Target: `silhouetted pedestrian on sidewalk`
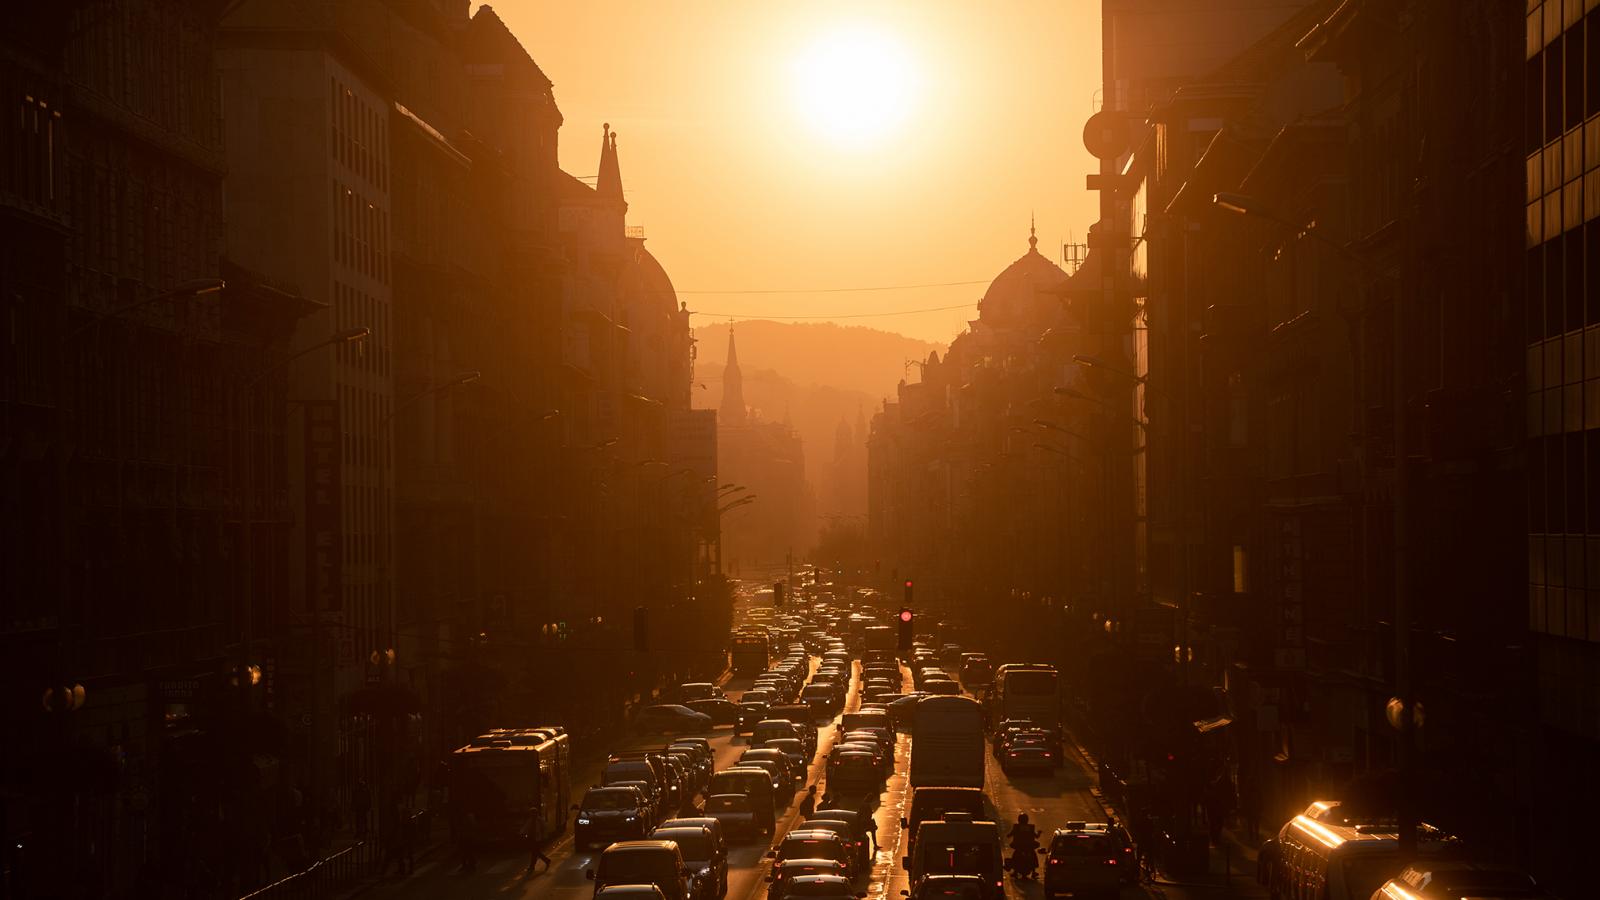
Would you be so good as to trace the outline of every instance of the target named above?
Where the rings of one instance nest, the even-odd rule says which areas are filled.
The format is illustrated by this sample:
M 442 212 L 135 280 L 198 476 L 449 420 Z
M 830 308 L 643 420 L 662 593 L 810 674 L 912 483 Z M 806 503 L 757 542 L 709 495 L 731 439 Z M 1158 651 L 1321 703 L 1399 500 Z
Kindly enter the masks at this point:
M 536 872 L 537 863 L 543 861 L 547 873 L 552 865 L 551 859 L 543 851 L 544 837 L 543 833 L 544 829 L 542 819 L 535 813 L 529 820 L 525 826 L 523 836 L 529 846 L 529 864 L 524 877 L 532 877 Z
M 816 797 L 817 789 L 815 783 L 808 787 L 807 792 L 800 805 L 799 810 L 802 819 L 809 817 L 815 812 L 816 806 Z

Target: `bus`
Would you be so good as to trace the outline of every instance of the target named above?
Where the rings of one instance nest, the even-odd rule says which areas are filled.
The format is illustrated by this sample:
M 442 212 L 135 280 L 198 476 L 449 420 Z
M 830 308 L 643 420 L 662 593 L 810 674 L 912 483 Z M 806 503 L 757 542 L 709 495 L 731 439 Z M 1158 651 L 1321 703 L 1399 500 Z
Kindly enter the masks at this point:
M 770 641 L 765 631 L 746 630 L 735 633 L 732 642 L 732 668 L 737 675 L 755 675 L 766 671 L 770 661 L 769 657 Z
M 1040 727 L 1056 730 L 1060 728 L 1060 703 L 1058 689 L 1058 673 L 1054 666 L 1040 663 L 1009 663 L 1001 666 L 995 674 L 993 687 L 988 695 L 991 722 L 996 723 L 1008 719 L 1030 719 Z
M 520 840 L 530 822 L 536 822 L 546 838 L 564 831 L 571 798 L 571 755 L 569 738 L 559 726 L 522 729 L 497 729 L 474 739 L 451 754 L 449 773 L 451 796 L 476 816 L 482 839 L 492 842 Z
M 884 625 L 870 625 L 864 629 L 864 650 L 868 651 L 879 650 L 896 651 L 898 644 L 898 636 L 897 629 Z
M 983 788 L 985 767 L 984 712 L 976 701 L 962 696 L 932 696 L 923 699 L 914 706 L 908 783 L 914 787 L 937 786 Z

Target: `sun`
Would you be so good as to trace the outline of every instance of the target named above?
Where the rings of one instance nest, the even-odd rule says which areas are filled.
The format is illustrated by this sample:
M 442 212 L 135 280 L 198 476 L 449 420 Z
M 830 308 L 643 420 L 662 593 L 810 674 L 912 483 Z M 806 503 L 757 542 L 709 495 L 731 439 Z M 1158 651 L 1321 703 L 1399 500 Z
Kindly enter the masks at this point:
M 893 35 L 866 25 L 841 27 L 816 38 L 794 58 L 792 89 L 798 113 L 820 138 L 843 147 L 858 148 L 873 145 L 895 132 L 912 113 L 918 80 L 916 66 L 904 45 Z

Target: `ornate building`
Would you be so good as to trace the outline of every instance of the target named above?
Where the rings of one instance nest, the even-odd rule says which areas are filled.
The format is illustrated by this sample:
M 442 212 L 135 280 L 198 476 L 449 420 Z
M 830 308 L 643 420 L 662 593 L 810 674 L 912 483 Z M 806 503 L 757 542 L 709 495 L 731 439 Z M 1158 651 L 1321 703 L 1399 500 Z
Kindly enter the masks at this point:
M 725 484 L 742 485 L 755 500 L 725 513 L 729 521 L 738 523 L 736 528 L 724 528 L 723 560 L 731 574 L 754 577 L 785 570 L 789 555 L 807 550 L 813 502 L 806 479 L 802 442 L 790 425 L 766 420 L 761 411 L 745 406 L 743 379 L 731 326 L 723 384 L 723 396 L 718 411 L 718 478 Z

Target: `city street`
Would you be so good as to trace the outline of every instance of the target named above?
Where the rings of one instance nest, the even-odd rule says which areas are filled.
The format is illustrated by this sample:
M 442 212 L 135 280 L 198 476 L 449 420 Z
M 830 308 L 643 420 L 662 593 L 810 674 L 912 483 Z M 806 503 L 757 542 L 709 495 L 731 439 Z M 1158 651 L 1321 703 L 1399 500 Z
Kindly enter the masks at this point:
M 391 878 L 374 885 L 361 893 L 376 900 L 430 900 L 434 898 L 514 898 L 536 900 L 586 900 L 594 891 L 584 872 L 595 864 L 599 851 L 575 852 L 570 830 L 546 850 L 553 864 L 528 878 L 526 852 L 500 848 L 481 855 L 476 872 L 462 873 L 450 847 L 435 847 L 410 879 Z M 1069 749 L 1066 764 L 1051 775 L 1007 775 L 991 755 L 986 755 L 986 791 L 998 810 L 1002 831 L 1008 829 L 1019 813 L 1027 813 L 1047 843 L 1050 830 L 1066 821 L 1105 821 L 1105 812 L 1091 791 L 1095 778 L 1078 754 Z M 880 841 L 868 878 L 856 886 L 871 900 L 897 900 L 910 884 L 900 860 L 905 851 L 900 821 L 910 798 L 906 780 L 912 739 L 903 733 L 897 740 L 894 772 L 888 779 L 875 817 Z M 766 896 L 767 844 L 744 842 L 731 846 L 727 900 L 761 900 Z M 1265 894 L 1253 881 L 1236 876 L 1233 889 L 1220 891 L 1208 885 L 1190 886 L 1168 882 L 1124 888 L 1123 897 L 1257 897 Z M 747 744 L 747 737 L 734 737 L 729 729 L 718 728 L 711 740 L 719 770 L 733 764 Z M 818 754 L 812 760 L 806 784 L 819 784 L 828 753 L 837 735 L 838 716 L 819 728 Z M 1043 894 L 1040 881 L 1007 878 L 1007 900 L 1039 900 Z M 797 810 L 803 787 L 777 822 L 780 836 L 802 820 Z M 858 665 L 844 712 L 859 709 Z M 598 765 L 574 779 L 575 795 L 594 780 Z M 736 701 L 748 680 L 730 680 L 724 689 Z M 660 746 L 661 738 L 636 740 L 618 750 Z

